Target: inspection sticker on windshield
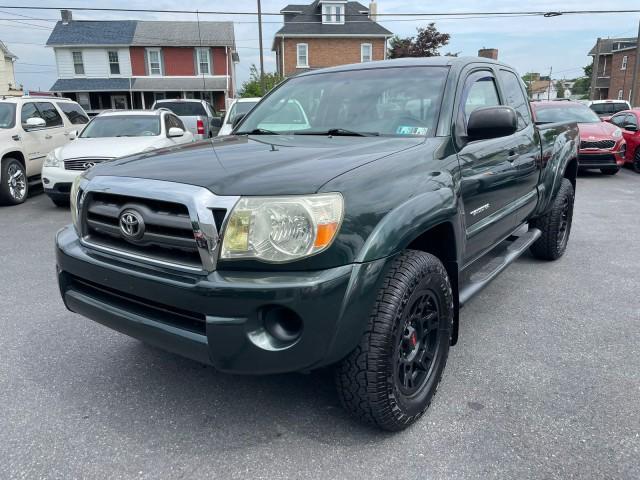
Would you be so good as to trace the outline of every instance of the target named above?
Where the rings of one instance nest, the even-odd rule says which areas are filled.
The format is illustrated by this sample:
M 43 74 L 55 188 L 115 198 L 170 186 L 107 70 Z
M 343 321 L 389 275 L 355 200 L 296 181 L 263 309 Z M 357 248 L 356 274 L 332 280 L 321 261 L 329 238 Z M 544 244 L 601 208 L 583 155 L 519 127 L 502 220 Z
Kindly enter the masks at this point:
M 428 131 L 428 128 L 424 127 L 404 126 L 399 126 L 396 131 L 396 134 L 405 135 L 426 135 Z

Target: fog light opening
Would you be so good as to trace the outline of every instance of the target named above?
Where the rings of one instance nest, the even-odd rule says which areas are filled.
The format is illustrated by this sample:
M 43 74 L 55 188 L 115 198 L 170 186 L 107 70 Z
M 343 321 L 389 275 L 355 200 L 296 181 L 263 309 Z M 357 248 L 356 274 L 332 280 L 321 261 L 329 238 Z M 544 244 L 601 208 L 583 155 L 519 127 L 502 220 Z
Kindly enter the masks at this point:
M 266 308 L 263 314 L 263 322 L 266 332 L 279 342 L 286 344 L 290 344 L 296 341 L 301 335 L 303 327 L 302 319 L 294 312 L 288 308 L 276 306 Z

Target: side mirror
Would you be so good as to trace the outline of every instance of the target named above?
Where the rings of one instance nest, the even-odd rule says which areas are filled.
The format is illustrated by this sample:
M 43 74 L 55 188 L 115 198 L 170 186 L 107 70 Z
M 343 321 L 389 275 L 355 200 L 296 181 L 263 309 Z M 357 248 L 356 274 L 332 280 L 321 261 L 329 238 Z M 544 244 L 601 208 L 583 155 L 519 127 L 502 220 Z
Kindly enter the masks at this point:
M 233 119 L 232 120 L 232 128 L 234 128 L 243 120 L 246 115 L 246 113 L 241 113 L 236 115 L 235 115 Z
M 171 127 L 167 133 L 167 137 L 171 138 L 178 137 L 182 137 L 185 133 L 183 129 L 176 127 Z
M 70 140 L 73 140 L 77 138 L 78 136 L 78 131 L 76 130 L 70 131 L 68 136 Z
M 517 131 L 517 116 L 515 111 L 512 107 L 506 106 L 493 106 L 489 107 L 478 108 L 471 113 L 467 126 L 467 136 L 469 141 L 490 139 L 512 135 Z
M 46 122 L 44 119 L 37 117 L 32 117 L 28 119 L 27 118 L 26 124 L 24 124 L 29 130 L 31 129 L 42 128 L 46 126 Z
M 210 121 L 211 126 L 218 128 L 221 128 L 222 124 L 222 118 L 220 117 L 212 117 Z
M 634 132 L 638 131 L 638 126 L 634 124 L 625 124 L 622 128 L 628 131 Z

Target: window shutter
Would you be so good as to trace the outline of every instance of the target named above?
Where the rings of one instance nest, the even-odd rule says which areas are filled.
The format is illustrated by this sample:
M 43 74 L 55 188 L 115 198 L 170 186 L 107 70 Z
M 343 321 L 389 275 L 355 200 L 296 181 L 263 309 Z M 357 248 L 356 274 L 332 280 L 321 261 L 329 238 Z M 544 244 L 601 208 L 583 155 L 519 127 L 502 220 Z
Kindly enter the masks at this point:
M 145 49 L 143 50 L 144 54 L 144 68 L 145 76 L 149 76 L 150 72 L 149 73 L 148 57 L 147 50 Z
M 197 47 L 196 47 L 194 48 L 193 49 L 193 57 L 194 71 L 194 75 L 199 75 L 198 55 L 197 54 Z
M 161 76 L 165 76 L 165 67 L 164 54 L 163 49 L 160 48 L 159 51 L 159 57 L 161 73 Z

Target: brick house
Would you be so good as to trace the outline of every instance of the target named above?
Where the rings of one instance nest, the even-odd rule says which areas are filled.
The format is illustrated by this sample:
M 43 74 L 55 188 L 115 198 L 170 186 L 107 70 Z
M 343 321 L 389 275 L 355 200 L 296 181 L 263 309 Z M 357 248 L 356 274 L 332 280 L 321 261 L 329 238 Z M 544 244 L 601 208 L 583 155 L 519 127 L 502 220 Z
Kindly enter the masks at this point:
M 598 38 L 596 44 L 588 54 L 593 57 L 593 72 L 591 82 L 590 98 L 595 100 L 602 99 L 624 99 L 635 105 L 640 104 L 640 75 L 634 80 L 635 64 L 640 46 L 636 37 L 630 38 L 614 38 L 604 39 Z M 635 102 L 631 98 L 635 83 Z
M 377 6 L 374 0 L 368 8 L 358 2 L 341 0 L 317 0 L 309 5 L 288 5 L 280 11 L 284 18 L 284 25 L 275 35 L 272 48 L 276 55 L 277 72 L 284 76 L 290 76 L 307 70 L 346 64 L 385 59 L 387 41 L 393 34 L 375 21 Z
M 232 22 L 202 22 L 172 21 L 95 21 L 73 20 L 70 11 L 62 11 L 62 21 L 58 21 L 47 42 L 47 46 L 52 47 L 55 55 L 58 78 L 50 90 L 76 100 L 88 111 L 99 111 L 105 109 L 150 108 L 155 100 L 167 98 L 200 98 L 208 101 L 218 109 L 224 109 L 226 99 L 235 95 L 235 64 L 238 60 Z

